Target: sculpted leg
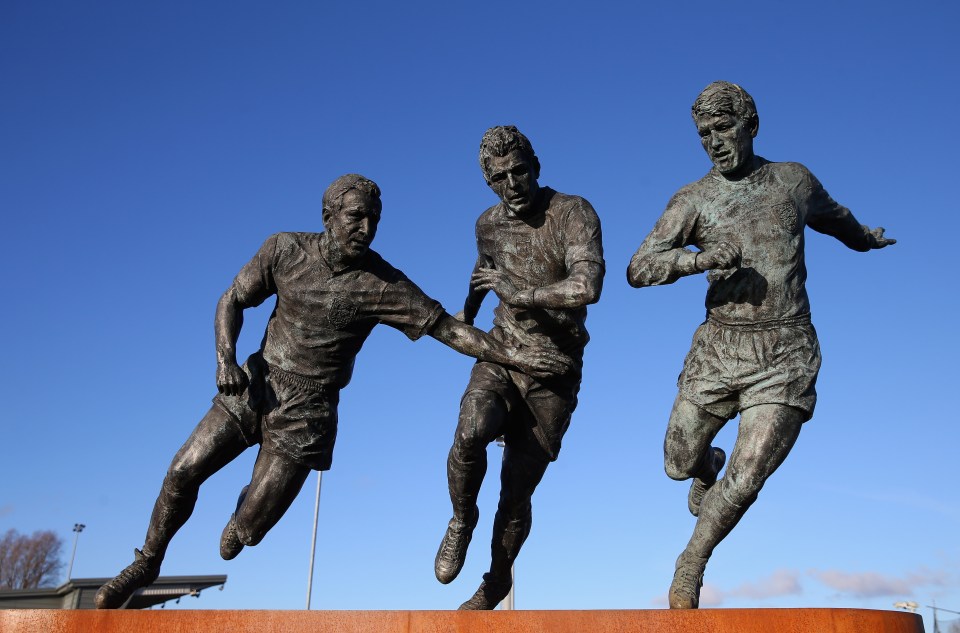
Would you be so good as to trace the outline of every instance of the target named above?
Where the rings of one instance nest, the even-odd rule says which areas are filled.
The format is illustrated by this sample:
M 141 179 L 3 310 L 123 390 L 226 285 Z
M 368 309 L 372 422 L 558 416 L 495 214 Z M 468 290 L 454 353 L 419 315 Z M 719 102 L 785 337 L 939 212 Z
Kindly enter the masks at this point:
M 486 447 L 501 434 L 507 413 L 506 405 L 500 396 L 490 391 L 470 391 L 463 398 L 453 445 L 449 453 L 447 464 L 448 483 L 455 518 L 465 519 L 473 510 L 487 467 Z
M 501 474 L 501 496 L 494 522 L 491 544 L 491 566 L 480 587 L 473 597 L 459 608 L 465 610 L 493 610 L 508 593 L 512 584 L 512 566 L 531 529 L 532 521 L 532 495 L 540 482 L 550 461 L 538 445 L 518 448 L 507 445 L 504 450 Z
M 686 548 L 678 559 L 676 572 L 669 596 L 671 608 L 696 608 L 699 603 L 699 593 L 706 564 L 714 549 L 729 533 L 754 501 L 765 482 L 783 462 L 797 439 L 805 416 L 802 411 L 783 405 L 758 405 L 742 412 L 739 432 L 726 473 L 704 496 L 695 530 Z
M 288 458 L 261 450 L 257 458 L 250 484 L 242 491 L 236 512 L 229 520 L 221 537 L 221 556 L 227 560 L 234 558 L 245 545 L 256 546 L 279 520 L 294 501 L 311 471 L 308 467 L 297 464 Z
M 228 414 L 214 404 L 175 456 L 166 475 L 152 513 L 142 551 L 135 549 L 135 561 L 98 591 L 95 601 L 98 608 L 119 608 L 137 589 L 153 582 L 159 574 L 160 566 L 168 546 L 176 532 L 186 523 L 193 511 L 200 486 L 203 482 L 245 450 L 248 446 Z
M 491 574 L 497 577 L 509 577 L 510 571 L 522 545 L 530 531 L 532 522 L 532 496 L 550 462 L 548 457 L 537 446 L 517 449 L 508 445 L 504 450 L 501 478 L 501 493 L 493 528 Z
M 693 479 L 688 497 L 688 508 L 694 516 L 698 516 L 700 507 L 706 493 L 716 481 L 717 476 L 725 461 L 725 453 L 719 448 L 710 445 L 716 435 L 727 421 L 699 407 L 678 394 L 672 410 L 664 443 L 664 458 L 665 470 L 669 477 L 676 480 Z
M 453 514 L 435 560 L 435 573 L 438 580 L 445 584 L 451 582 L 459 573 L 464 563 L 466 552 L 479 516 L 476 501 L 487 467 L 486 451 L 488 444 L 501 434 L 507 414 L 507 407 L 500 396 L 490 391 L 469 391 L 463 398 L 453 445 L 448 455 L 447 468 L 449 491 L 453 508 Z

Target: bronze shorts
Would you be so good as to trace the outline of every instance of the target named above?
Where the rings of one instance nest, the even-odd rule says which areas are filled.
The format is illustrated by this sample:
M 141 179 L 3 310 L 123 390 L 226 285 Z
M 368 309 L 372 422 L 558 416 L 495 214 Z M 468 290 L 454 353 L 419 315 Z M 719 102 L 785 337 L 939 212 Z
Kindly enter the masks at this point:
M 258 352 L 250 356 L 243 367 L 249 377 L 249 385 L 241 396 L 216 395 L 212 401 L 231 415 L 249 445 L 260 443 L 264 451 L 286 457 L 298 464 L 317 470 L 330 469 L 337 430 L 337 410 L 339 391 L 303 377 L 271 367 Z
M 479 361 L 474 365 L 465 393 L 484 390 L 496 393 L 502 397 L 508 408 L 508 420 L 504 433 L 507 443 L 514 446 L 534 439 L 552 461 L 556 460 L 560 451 L 562 438 L 569 426 L 572 414 L 576 406 L 580 382 L 579 372 L 574 376 L 566 376 L 558 380 L 542 382 L 524 373 L 494 363 Z
M 812 416 L 816 402 L 815 384 L 821 363 L 821 355 L 816 333 L 807 316 L 771 324 L 745 325 L 729 325 L 707 320 L 696 330 L 691 347 L 678 380 L 678 388 L 683 397 L 714 415 L 726 419 L 733 419 L 740 411 L 759 404 L 782 404 L 805 411 L 807 420 Z

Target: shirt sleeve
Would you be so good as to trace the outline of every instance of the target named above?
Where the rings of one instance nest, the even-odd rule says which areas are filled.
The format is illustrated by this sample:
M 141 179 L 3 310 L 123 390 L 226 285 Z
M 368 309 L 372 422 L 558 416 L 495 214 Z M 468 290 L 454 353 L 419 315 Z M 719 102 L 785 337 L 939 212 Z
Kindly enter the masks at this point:
M 564 257 L 566 267 L 568 271 L 578 262 L 592 262 L 604 265 L 601 227 L 599 217 L 589 202 L 581 198 L 575 198 L 576 201 L 568 217 L 564 230 L 564 242 L 566 246 L 566 251 Z
M 860 224 L 849 209 L 835 202 L 825 190 L 817 178 L 805 168 L 802 168 L 804 172 L 804 193 L 806 198 L 805 202 L 807 209 L 806 224 L 815 231 L 835 237 L 850 249 L 863 252 L 870 250 L 873 246 L 873 237 L 868 227 Z
M 244 307 L 253 307 L 258 306 L 277 291 L 274 276 L 274 271 L 277 248 L 278 235 L 273 235 L 266 240 L 256 254 L 240 271 L 235 278 L 233 284 L 237 298 Z
M 491 236 L 496 232 L 490 225 L 489 214 L 489 210 L 478 218 L 475 224 L 475 238 L 478 256 L 477 264 L 486 267 L 493 267 L 493 260 L 491 254 L 486 250 L 486 246 L 491 240 Z
M 431 331 L 445 311 L 441 304 L 428 296 L 402 273 L 394 269 L 383 288 L 377 308 L 378 321 L 401 331 L 409 338 L 414 341 Z
M 696 253 L 686 247 L 695 243 L 695 227 L 698 214 L 694 206 L 689 202 L 687 194 L 682 191 L 674 195 L 651 232 L 645 239 L 631 260 L 628 270 L 628 275 L 632 284 L 636 287 L 670 284 L 681 277 L 695 273 L 695 264 Z

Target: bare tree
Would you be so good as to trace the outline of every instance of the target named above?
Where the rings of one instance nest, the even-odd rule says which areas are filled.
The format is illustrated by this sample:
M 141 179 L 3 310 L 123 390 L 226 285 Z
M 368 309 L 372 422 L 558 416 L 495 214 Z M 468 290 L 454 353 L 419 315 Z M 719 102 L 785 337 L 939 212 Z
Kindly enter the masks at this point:
M 37 531 L 30 535 L 23 535 L 10 528 L 0 539 L 0 589 L 25 589 L 53 585 L 58 580 L 63 564 L 61 560 L 62 539 L 51 531 Z

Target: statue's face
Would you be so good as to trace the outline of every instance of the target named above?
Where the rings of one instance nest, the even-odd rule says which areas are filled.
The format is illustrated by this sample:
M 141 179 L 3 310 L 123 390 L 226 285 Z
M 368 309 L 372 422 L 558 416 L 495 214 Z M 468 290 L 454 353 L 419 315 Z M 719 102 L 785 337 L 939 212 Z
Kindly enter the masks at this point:
M 490 187 L 513 213 L 520 216 L 529 214 L 533 210 L 539 188 L 537 181 L 536 167 L 521 150 L 515 150 L 502 157 L 489 157 L 487 164 L 487 182 Z
M 376 202 L 369 196 L 355 189 L 351 189 L 343 196 L 339 212 L 330 214 L 324 218 L 326 230 L 335 242 L 341 254 L 349 261 L 358 259 L 366 254 L 375 236 L 380 216 L 380 211 Z
M 751 125 L 730 114 L 706 115 L 696 118 L 696 124 L 702 145 L 714 165 L 719 172 L 726 175 L 735 173 L 753 158 L 752 142 L 757 130 L 755 125 Z

